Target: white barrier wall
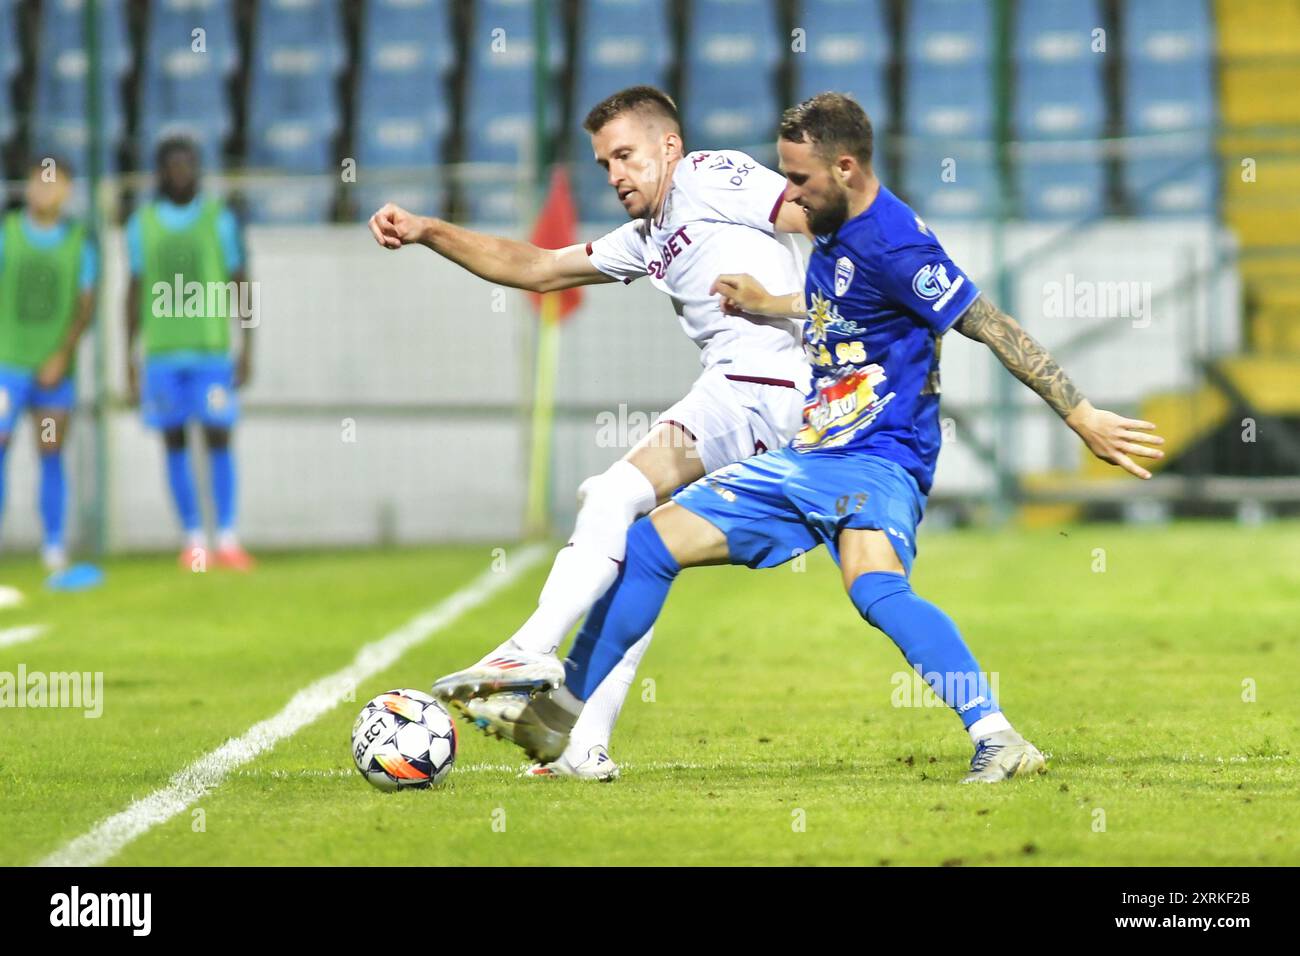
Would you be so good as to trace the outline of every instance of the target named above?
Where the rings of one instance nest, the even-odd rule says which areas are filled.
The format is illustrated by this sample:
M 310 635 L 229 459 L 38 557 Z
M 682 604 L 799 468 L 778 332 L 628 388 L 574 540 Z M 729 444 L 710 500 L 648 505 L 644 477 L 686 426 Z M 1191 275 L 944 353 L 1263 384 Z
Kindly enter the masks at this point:
M 520 535 L 524 507 L 534 314 L 523 293 L 486 284 L 419 248 L 386 254 L 360 225 L 248 230 L 250 267 L 260 298 L 253 382 L 241 395 L 245 413 L 236 434 L 243 534 L 254 547 L 458 540 L 502 541 Z M 1211 267 L 1224 241 L 1209 222 L 1112 222 L 1102 224 L 1049 253 L 1039 251 L 1055 232 L 1048 226 L 1011 225 L 998 238 L 989 226 L 933 224 L 953 258 L 995 296 L 991 275 L 997 242 L 1014 263 L 1015 315 L 1051 349 L 1105 320 L 1105 315 L 1049 317 L 1051 284 L 1077 291 L 1089 283 L 1148 282 L 1155 308 L 1120 324 L 1119 332 L 1060 359 L 1087 395 L 1102 403 L 1132 411 L 1143 394 L 1186 386 L 1192 379 L 1192 355 L 1236 349 L 1240 327 L 1235 279 L 1200 286 L 1188 278 Z M 553 493 L 556 521 L 567 528 L 577 484 L 626 450 L 597 442 L 602 422 L 625 421 L 634 442 L 638 428 L 687 390 L 699 370 L 697 349 L 682 335 L 669 303 L 646 282 L 588 287 L 584 306 L 563 329 Z M 106 239 L 102 327 L 107 333 L 109 383 L 115 405 L 107 418 L 109 540 L 115 549 L 170 547 L 177 541 L 159 441 L 140 424 L 137 411 L 123 407 L 124 269 L 120 232 Z M 993 441 L 992 411 L 1000 369 L 986 350 L 954 334 L 945 340 L 942 370 L 945 408 L 962 409 L 983 441 Z M 1021 470 L 1073 467 L 1077 444 L 1032 394 L 1013 381 L 1010 393 L 1020 409 L 1013 453 Z M 32 432 L 24 425 L 10 454 L 4 545 L 23 548 L 39 540 Z M 976 494 L 991 486 L 991 472 L 959 430 L 942 454 L 935 492 Z M 69 452 L 73 478 L 72 529 L 95 481 L 88 416 L 79 415 Z M 79 369 L 82 395 L 91 394 L 92 353 L 86 348 Z M 1176 301 L 1159 298 L 1169 291 L 1187 293 Z

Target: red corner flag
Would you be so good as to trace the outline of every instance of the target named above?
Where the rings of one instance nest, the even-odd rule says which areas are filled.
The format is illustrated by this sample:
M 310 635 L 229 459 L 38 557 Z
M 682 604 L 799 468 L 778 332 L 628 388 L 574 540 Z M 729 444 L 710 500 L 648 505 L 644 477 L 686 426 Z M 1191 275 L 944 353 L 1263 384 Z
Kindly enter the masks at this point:
M 576 231 L 577 213 L 567 175 L 562 166 L 556 166 L 552 175 L 547 195 L 530 238 L 533 244 L 545 249 L 558 249 L 577 243 Z M 541 308 L 544 297 L 551 296 L 558 302 L 558 309 L 552 314 L 555 321 L 561 321 L 579 307 L 582 301 L 582 290 L 576 287 L 544 295 L 534 294 L 530 295 L 535 307 Z

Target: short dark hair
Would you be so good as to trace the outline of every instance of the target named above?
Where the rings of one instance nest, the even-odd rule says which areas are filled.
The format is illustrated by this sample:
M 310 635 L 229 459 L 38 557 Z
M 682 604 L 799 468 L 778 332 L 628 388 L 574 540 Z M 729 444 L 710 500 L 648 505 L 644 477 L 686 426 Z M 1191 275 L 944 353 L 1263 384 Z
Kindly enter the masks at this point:
M 200 154 L 197 146 L 193 139 L 184 135 L 173 135 L 165 138 L 157 144 L 155 152 L 155 170 L 160 171 L 173 153 L 187 153 L 198 166 L 200 162 Z
M 790 142 L 811 144 L 818 155 L 829 162 L 844 154 L 852 155 L 864 166 L 870 165 L 873 153 L 873 131 L 869 118 L 861 106 L 847 94 L 832 92 L 822 92 L 785 111 L 782 117 L 779 130 L 780 138 Z
M 680 134 L 681 126 L 677 105 L 666 93 L 652 86 L 642 85 L 624 89 L 607 97 L 591 109 L 583 123 L 583 128 L 594 135 L 612 120 L 628 112 L 637 112 L 647 116 L 656 116 L 668 119 Z

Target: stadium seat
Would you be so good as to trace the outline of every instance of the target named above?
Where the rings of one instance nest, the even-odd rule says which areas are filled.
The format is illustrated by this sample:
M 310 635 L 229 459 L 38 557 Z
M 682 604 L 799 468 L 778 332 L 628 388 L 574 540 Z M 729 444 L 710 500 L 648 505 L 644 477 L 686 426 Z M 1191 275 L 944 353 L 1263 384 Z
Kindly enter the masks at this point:
M 995 50 L 993 16 L 993 0 L 913 0 L 905 5 L 904 42 L 904 58 L 910 64 L 949 66 L 992 61 Z
M 1017 65 L 1014 91 L 1013 136 L 1018 139 L 1096 138 L 1104 134 L 1106 123 L 1106 115 L 1100 63 L 1088 59 L 1077 64 L 1046 64 L 1023 62 Z
M 228 74 L 234 71 L 240 64 L 240 51 L 234 27 L 233 0 L 157 0 L 149 6 L 146 67 L 149 60 L 166 55 L 180 49 L 192 49 L 197 40 L 193 32 L 202 28 L 203 51 L 205 55 L 217 61 L 221 73 Z
M 1106 202 L 1105 168 L 1103 162 L 1098 158 L 1076 159 L 1043 158 L 1022 160 L 1017 164 L 1020 210 L 1025 217 L 1033 219 L 1082 219 L 1100 215 L 1104 211 Z
M 1125 130 L 1130 134 L 1148 134 L 1184 130 L 1211 130 L 1216 122 L 1213 78 L 1209 64 L 1204 62 L 1155 63 L 1130 61 L 1125 64 L 1122 100 Z
M 1143 216 L 1185 216 L 1214 214 L 1218 200 L 1218 168 L 1213 143 L 1207 138 L 1200 146 L 1171 155 L 1130 159 L 1124 164 L 1123 179 L 1126 194 L 1134 210 Z
M 33 117 L 33 144 L 36 149 L 54 149 L 68 155 L 79 169 L 86 169 L 91 132 L 86 117 L 89 59 L 83 33 L 82 0 L 51 0 L 43 5 L 39 33 L 39 49 Z M 125 128 L 125 115 L 120 94 L 120 81 L 132 62 L 131 51 L 126 32 L 126 12 L 122 0 L 104 0 L 99 5 L 99 27 L 101 147 L 99 159 L 101 170 L 108 172 L 116 169 L 116 147 Z
M 263 0 L 257 7 L 249 101 L 248 164 L 256 168 L 298 174 L 337 175 L 333 140 L 342 122 L 335 81 L 343 65 L 345 49 L 337 0 Z M 249 207 L 249 219 L 257 222 L 320 221 L 328 216 L 334 190 L 333 182 L 323 181 L 287 182 L 271 187 L 255 187 Z
M 773 140 L 781 105 L 776 98 L 774 71 L 781 57 L 781 43 L 778 33 L 774 5 L 766 0 L 697 0 L 691 6 L 685 62 L 686 78 L 684 86 L 691 94 L 682 105 L 684 130 L 688 149 L 728 146 L 758 150 Z M 744 30 L 738 30 L 736 24 L 744 24 Z
M 992 136 L 994 129 L 994 74 L 985 62 L 972 65 L 941 67 L 911 65 L 905 74 L 903 111 L 906 130 L 913 135 L 936 138 L 978 138 Z
M 940 148 L 912 148 L 903 168 L 904 199 L 924 217 L 959 219 L 986 217 L 996 211 L 998 202 L 998 178 L 992 157 L 970 147 L 955 147 L 947 151 Z M 945 170 L 951 170 L 951 177 L 945 177 Z
M 889 36 L 881 2 L 853 0 L 804 0 L 798 22 L 806 31 L 806 51 L 792 55 L 794 71 L 794 100 L 801 101 L 819 92 L 833 91 L 850 93 L 862 104 L 875 127 L 884 129 L 889 123 L 890 115 L 886 68 L 889 61 Z
M 362 30 L 361 68 L 379 73 L 446 76 L 455 66 L 457 61 L 450 1 L 446 0 L 370 0 L 365 9 L 365 18 Z
M 1126 0 L 1118 5 L 1123 54 L 1126 59 L 1154 62 L 1207 62 L 1214 52 L 1214 39 L 1208 0 Z
M 150 15 L 146 45 L 148 53 L 141 66 L 138 140 L 140 165 L 148 167 L 154 147 L 161 139 L 174 134 L 185 134 L 199 143 L 205 168 L 210 170 L 222 168 L 222 142 L 232 128 L 232 119 L 225 86 L 226 74 L 240 62 L 228 3 L 217 0 L 165 0 L 154 7 Z M 203 50 L 195 50 L 194 29 L 204 28 Z
M 363 179 L 365 168 L 428 167 L 442 160 L 442 141 L 451 125 L 451 117 L 445 85 L 446 77 L 455 64 L 455 50 L 451 42 L 450 5 L 442 0 L 382 0 L 367 7 L 360 67 L 355 144 Z
M 663 75 L 673 62 L 673 44 L 667 6 L 657 0 L 586 0 L 581 5 L 581 41 L 578 45 L 577 71 L 580 76 L 594 74 L 610 76 L 623 73 L 629 79 L 623 86 L 648 82 Z
M 1019 4 L 1014 19 L 1014 57 L 1018 63 L 1053 64 L 1078 63 L 1089 58 L 1100 57 L 1091 50 L 1093 30 L 1103 26 L 1099 0 L 1034 0 Z

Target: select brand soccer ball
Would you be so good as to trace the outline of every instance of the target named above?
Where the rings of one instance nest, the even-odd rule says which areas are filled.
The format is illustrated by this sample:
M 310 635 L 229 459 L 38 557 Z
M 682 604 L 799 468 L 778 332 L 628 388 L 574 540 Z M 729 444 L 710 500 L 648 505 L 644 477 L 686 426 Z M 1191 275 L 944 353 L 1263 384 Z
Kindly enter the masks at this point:
M 354 724 L 352 735 L 352 751 L 357 769 L 371 784 L 384 791 L 427 787 L 442 781 L 452 769 L 457 751 L 457 734 L 453 720 L 441 704 L 427 694 L 412 689 L 397 689 L 377 696 L 365 705 Z

